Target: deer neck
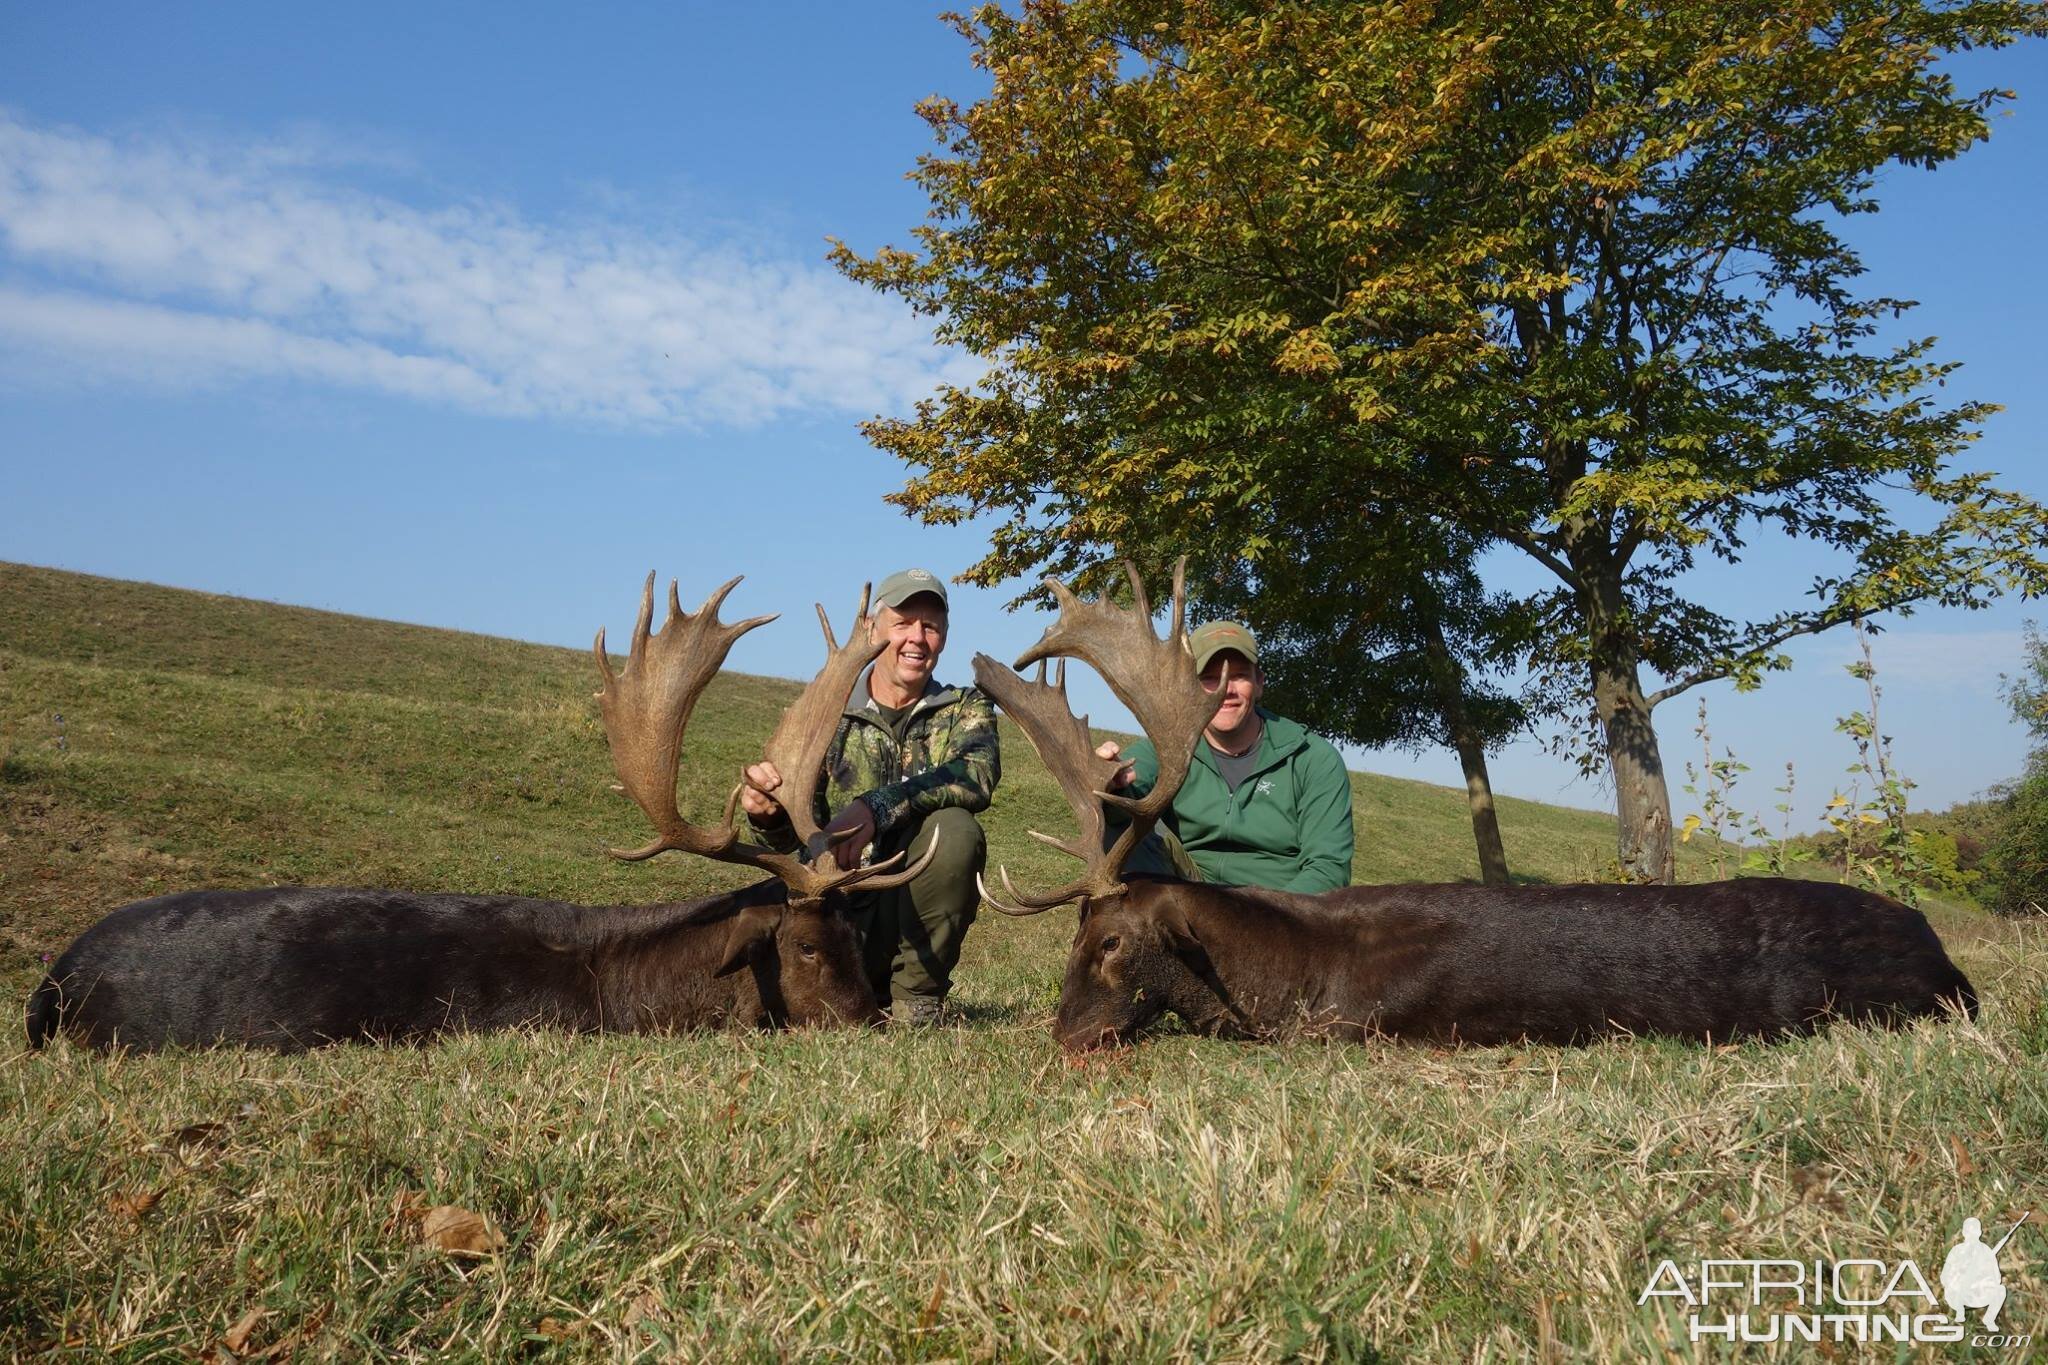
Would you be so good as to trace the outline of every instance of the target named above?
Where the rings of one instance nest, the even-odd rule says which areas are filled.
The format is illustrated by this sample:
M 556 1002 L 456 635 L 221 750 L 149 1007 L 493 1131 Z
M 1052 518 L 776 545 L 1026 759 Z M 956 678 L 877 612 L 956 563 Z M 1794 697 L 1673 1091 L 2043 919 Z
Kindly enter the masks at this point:
M 1197 1026 L 1211 1031 L 1261 1033 L 1286 1027 L 1323 1012 L 1332 988 L 1343 989 L 1351 969 L 1348 936 L 1334 931 L 1324 917 L 1296 909 L 1289 894 L 1220 886 L 1187 885 L 1183 908 L 1190 928 L 1208 961 L 1208 972 L 1196 971 L 1207 998 L 1195 1003 L 1196 1013 L 1180 1012 Z

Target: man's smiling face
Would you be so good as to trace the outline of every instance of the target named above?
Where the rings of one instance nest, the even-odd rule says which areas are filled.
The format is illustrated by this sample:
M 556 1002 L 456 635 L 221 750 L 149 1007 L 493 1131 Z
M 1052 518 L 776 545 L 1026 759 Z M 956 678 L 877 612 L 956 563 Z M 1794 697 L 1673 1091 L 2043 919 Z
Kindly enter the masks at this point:
M 1224 688 L 1224 700 L 1205 731 L 1212 744 L 1228 749 L 1255 732 L 1256 707 L 1263 694 L 1263 676 L 1258 667 L 1234 651 L 1225 650 L 1210 659 L 1200 675 L 1203 688 L 1214 695 L 1219 687 Z
M 914 698 L 922 694 L 932 678 L 946 639 L 948 615 L 946 608 L 934 594 L 919 594 L 894 607 L 881 607 L 872 620 L 873 638 L 887 644 L 874 666 L 875 677 L 892 691 Z

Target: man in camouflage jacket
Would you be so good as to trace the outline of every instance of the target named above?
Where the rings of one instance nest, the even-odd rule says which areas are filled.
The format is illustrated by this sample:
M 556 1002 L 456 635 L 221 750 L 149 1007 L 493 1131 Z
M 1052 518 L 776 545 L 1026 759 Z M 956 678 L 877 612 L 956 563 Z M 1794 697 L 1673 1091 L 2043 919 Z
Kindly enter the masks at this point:
M 973 814 L 986 808 L 1001 773 L 993 704 L 979 689 L 946 687 L 933 674 L 949 628 L 944 581 L 919 568 L 890 575 L 877 593 L 870 629 L 887 646 L 855 687 L 826 754 L 814 817 L 829 835 L 852 831 L 834 850 L 843 868 L 904 851 L 914 863 L 937 835 L 940 849 L 926 871 L 899 889 L 850 896 L 849 914 L 862 937 L 867 972 L 879 998 L 889 1000 L 893 1021 L 916 1024 L 935 1022 L 979 900 L 977 878 L 985 863 L 985 837 Z M 765 761 L 748 767 L 741 801 L 758 839 L 787 851 L 797 844 L 787 817 L 773 797 L 782 776 Z

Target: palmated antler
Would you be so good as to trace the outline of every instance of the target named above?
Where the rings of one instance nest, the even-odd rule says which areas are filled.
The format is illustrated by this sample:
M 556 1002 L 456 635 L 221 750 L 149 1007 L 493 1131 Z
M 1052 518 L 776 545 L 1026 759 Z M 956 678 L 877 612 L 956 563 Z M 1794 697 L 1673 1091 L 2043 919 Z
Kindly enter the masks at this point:
M 1149 602 L 1136 566 L 1125 562 L 1134 597 L 1132 608 L 1120 609 L 1104 599 L 1084 601 L 1055 579 L 1046 580 L 1060 604 L 1060 618 L 1015 665 L 1041 664 L 1037 680 L 1030 681 L 983 654 L 973 660 L 976 682 L 1022 728 L 1074 811 L 1080 835 L 1070 844 L 1032 830 L 1032 836 L 1085 862 L 1084 875 L 1056 892 L 1033 895 L 1019 892 L 1004 869 L 1000 880 L 1016 905 L 1006 905 L 983 893 L 996 908 L 1012 915 L 1037 913 L 1079 898 L 1101 899 L 1123 891 L 1122 863 L 1153 828 L 1184 781 L 1198 740 L 1223 699 L 1224 689 L 1205 691 L 1185 639 L 1184 558 L 1175 567 L 1171 624 L 1163 641 L 1153 630 Z M 1057 656 L 1079 657 L 1093 666 L 1130 710 L 1154 746 L 1160 763 L 1157 781 L 1144 797 L 1135 799 L 1104 790 L 1121 762 L 1097 757 L 1085 719 L 1073 717 L 1064 689 L 1064 663 L 1050 686 L 1044 680 L 1044 660 Z M 1105 803 L 1123 811 L 1129 820 L 1113 844 L 1105 848 Z
M 862 883 L 875 890 L 899 885 L 924 870 L 937 848 L 937 838 L 915 866 L 884 876 L 903 859 L 901 854 L 880 864 L 840 871 L 811 811 L 824 755 L 855 680 L 882 648 L 860 638 L 869 596 L 864 585 L 853 637 L 839 647 L 822 606 L 817 609 L 828 647 L 827 664 L 782 716 L 766 754 L 785 776 L 780 798 L 803 845 L 797 853 L 784 853 L 739 840 L 735 816 L 740 787 L 735 786 L 717 828 L 691 824 L 679 814 L 675 794 L 681 740 L 695 703 L 739 636 L 776 618 L 766 615 L 728 626 L 716 621 L 716 611 L 739 577 L 718 588 L 695 616 L 682 612 L 673 582 L 669 591 L 669 614 L 658 634 L 650 635 L 655 574 L 649 573 L 625 668 L 615 675 L 605 648 L 605 631 L 598 631 L 593 649 L 604 680 L 600 693 L 604 725 L 622 790 L 634 800 L 655 827 L 656 839 L 639 849 L 609 851 L 622 860 L 642 860 L 672 849 L 762 869 L 786 883 L 793 903 L 816 900 L 831 891 Z
M 714 829 L 691 824 L 677 810 L 675 788 L 682 737 L 698 696 L 721 667 L 733 643 L 745 633 L 778 618 L 771 614 L 726 626 L 717 620 L 718 607 L 742 578 L 735 577 L 716 590 L 694 616 L 681 611 L 675 582 L 670 584 L 668 615 L 658 636 L 650 636 L 655 573 L 649 572 L 624 669 L 615 675 L 606 651 L 606 631 L 598 629 L 593 650 L 604 681 L 599 693 L 604 726 L 621 788 L 642 809 L 656 830 L 656 839 L 636 850 L 609 850 L 617 858 L 639 861 L 673 849 L 727 860 L 737 840 L 730 800 L 721 826 Z

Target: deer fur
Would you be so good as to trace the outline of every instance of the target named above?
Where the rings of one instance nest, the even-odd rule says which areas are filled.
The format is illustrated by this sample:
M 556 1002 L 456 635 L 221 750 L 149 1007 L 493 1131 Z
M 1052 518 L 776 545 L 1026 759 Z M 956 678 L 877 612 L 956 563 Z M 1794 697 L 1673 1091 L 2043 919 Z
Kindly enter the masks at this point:
M 122 906 L 85 932 L 59 959 L 28 1005 L 28 1042 L 39 1047 L 61 1030 L 94 1047 L 236 1044 L 294 1051 L 341 1041 L 420 1041 L 442 1033 L 538 1025 L 578 1031 L 668 1031 L 702 1027 L 879 1022 L 880 1012 L 859 965 L 858 939 L 835 905 L 791 909 L 780 882 L 770 882 L 676 905 L 598 907 L 505 896 L 424 895 L 376 889 L 306 888 L 184 892 Z
M 1216 1036 L 1263 1038 L 1303 1031 L 1350 1039 L 1388 1036 L 1440 1044 L 1580 1043 L 1611 1034 L 1660 1034 L 1707 1041 L 1779 1037 L 1811 1031 L 1832 1019 L 1892 1025 L 1953 1010 L 1974 1016 L 1976 995 L 1921 913 L 1884 897 L 1836 884 L 1763 878 L 1680 886 L 1535 886 L 1399 885 L 1346 888 L 1317 896 L 1133 878 L 1120 896 L 1083 906 L 1054 1023 L 1057 1040 L 1070 1051 L 1122 1044 L 1165 1013 Z

